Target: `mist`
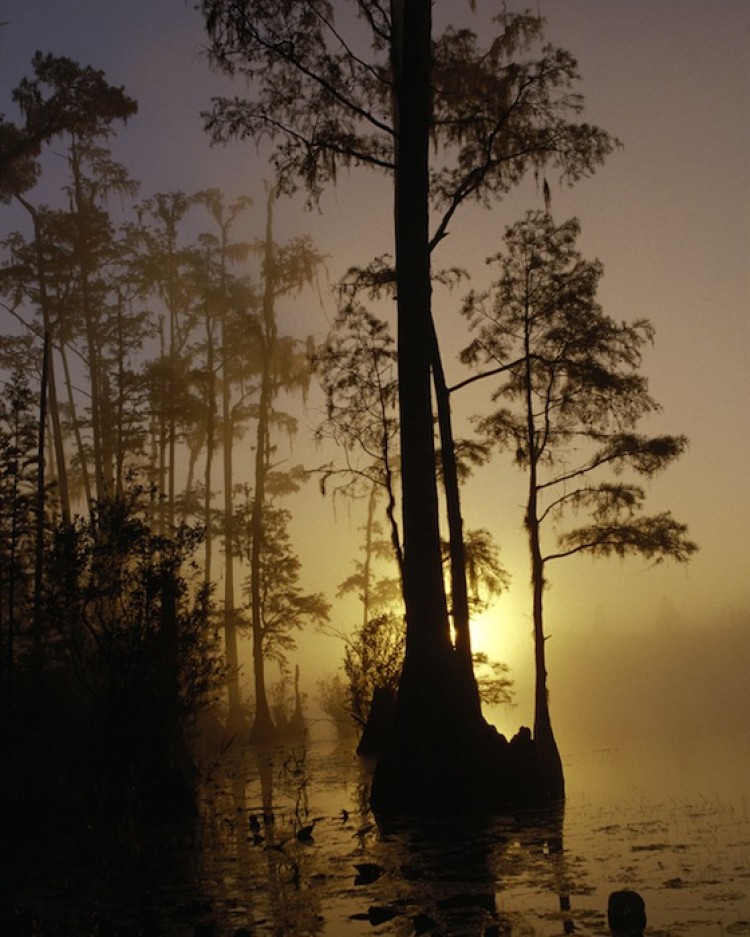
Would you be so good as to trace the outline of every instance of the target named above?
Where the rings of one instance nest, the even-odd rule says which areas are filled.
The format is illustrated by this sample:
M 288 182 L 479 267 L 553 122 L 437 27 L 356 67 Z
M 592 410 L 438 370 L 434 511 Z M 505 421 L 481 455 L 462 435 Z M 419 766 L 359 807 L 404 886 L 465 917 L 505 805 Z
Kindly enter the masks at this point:
M 750 710 L 750 596 L 747 583 L 750 362 L 747 265 L 750 231 L 737 194 L 745 191 L 750 138 L 740 107 L 747 95 L 747 3 L 729 0 L 717 11 L 699 0 L 676 10 L 646 1 L 538 0 L 549 40 L 577 57 L 585 112 L 574 110 L 573 152 L 587 170 L 571 179 L 546 151 L 522 150 L 506 179 L 502 145 L 493 184 L 468 196 L 459 171 L 441 197 L 423 185 L 424 216 L 441 237 L 419 241 L 421 281 L 429 315 L 405 314 L 390 272 L 398 107 L 375 94 L 374 174 L 332 145 L 316 201 L 292 173 L 276 199 L 272 139 L 210 141 L 204 117 L 214 98 L 254 93 L 253 87 L 208 67 L 202 10 L 162 0 L 121 3 L 9 0 L 0 17 L 0 381 L 0 753 L 0 818 L 12 833 L 0 850 L 12 873 L 0 886 L 0 933 L 180 937 L 392 933 L 604 933 L 608 893 L 629 887 L 645 893 L 655 933 L 748 933 Z M 581 304 L 564 329 L 607 318 L 629 348 L 621 409 L 597 410 L 599 377 L 564 399 L 580 422 L 557 425 L 559 449 L 538 448 L 557 406 L 496 422 L 495 452 L 448 490 L 444 442 L 435 431 L 412 506 L 435 487 L 435 525 L 410 523 L 435 535 L 404 577 L 406 440 L 428 438 L 443 393 L 458 435 L 474 440 L 505 389 L 473 379 L 497 362 L 465 347 L 484 302 L 493 309 L 499 256 L 541 223 L 589 273 L 539 309 L 564 311 L 571 295 Z M 14 94 L 37 50 L 101 70 L 119 104 L 100 126 L 101 141 L 133 179 L 110 199 L 104 161 L 92 160 L 91 205 L 85 204 L 77 132 L 99 119 L 87 103 L 38 143 Z M 470 599 L 454 587 L 466 573 L 465 541 L 477 530 L 498 545 L 495 593 L 471 596 L 473 649 L 508 667 L 514 701 L 484 711 L 502 739 L 483 724 L 468 642 Z M 635 414 L 672 455 L 627 486 L 622 462 L 606 463 L 612 485 L 577 489 L 579 443 L 593 451 Z M 401 362 L 382 336 L 431 320 L 443 361 L 412 358 L 427 378 L 425 434 L 402 431 L 396 374 Z M 337 373 L 357 304 L 342 310 L 340 277 L 375 257 L 379 296 L 366 298 L 382 321 Z M 391 700 L 373 762 L 357 748 L 376 689 Z M 499 4 L 480 0 L 459 8 L 484 44 Z M 360 53 L 392 62 L 355 16 L 340 18 Z M 559 545 L 588 512 L 601 539 L 569 541 L 594 554 L 574 556 Z M 327 420 L 331 412 L 359 414 L 356 454 Z M 526 362 L 568 364 L 568 352 L 530 354 L 529 294 L 523 311 Z M 373 796 L 379 754 L 392 775 L 390 803 Z M 322 703 L 318 680 L 340 679 L 335 719 Z M 467 139 L 463 130 L 434 144 L 446 165 Z M 592 333 L 575 333 L 580 377 L 593 353 Z M 529 250 L 525 281 L 554 266 Z M 281 94 L 291 121 L 318 113 Z M 457 4 L 435 2 L 436 25 L 459 14 Z M 417 328 L 401 346 L 421 353 L 430 344 Z M 572 101 L 561 86 L 549 107 L 556 119 Z M 97 201 L 103 223 L 84 236 L 87 210 Z M 632 522 L 643 503 L 661 538 Z M 491 146 L 523 108 L 502 111 Z M 421 652 L 403 668 L 405 628 Z M 484 76 L 505 109 L 501 72 Z M 533 491 L 538 475 L 553 465 L 560 473 Z M 360 365 L 375 348 L 377 381 Z M 489 810 L 467 820 L 476 793 Z M 486 105 L 473 78 L 462 91 Z M 333 491 L 348 471 L 358 483 Z M 543 551 L 561 562 L 545 573 Z
M 708 739 L 718 736 L 738 742 L 747 740 L 750 706 L 750 685 L 746 677 L 750 663 L 750 647 L 747 636 L 750 619 L 739 614 L 733 619 L 729 616 L 702 627 L 683 627 L 678 621 L 660 620 L 651 626 L 622 632 L 602 624 L 557 637 L 560 647 L 554 651 L 553 709 L 561 735 L 570 749 L 591 747 L 657 745 L 699 758 Z

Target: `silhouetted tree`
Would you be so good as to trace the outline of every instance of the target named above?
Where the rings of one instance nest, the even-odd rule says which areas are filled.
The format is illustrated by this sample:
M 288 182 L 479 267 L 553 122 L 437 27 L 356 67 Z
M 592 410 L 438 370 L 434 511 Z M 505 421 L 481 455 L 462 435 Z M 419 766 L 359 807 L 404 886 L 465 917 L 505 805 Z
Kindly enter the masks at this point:
M 265 666 L 270 660 L 285 666 L 289 654 L 296 646 L 294 632 L 308 623 L 320 625 L 327 621 L 330 606 L 321 593 L 306 593 L 300 587 L 301 562 L 292 547 L 288 527 L 291 517 L 290 512 L 274 504 L 275 496 L 293 493 L 298 487 L 302 472 L 284 473 L 266 471 L 261 525 L 256 524 L 258 514 L 255 504 L 255 492 L 246 488 L 246 502 L 237 509 L 234 526 L 239 552 L 246 559 L 250 570 L 245 586 L 250 614 L 250 627 L 253 640 L 253 669 L 256 710 L 250 737 L 252 741 L 263 743 L 273 739 L 275 732 L 266 685 Z
M 46 609 L 54 652 L 54 666 L 68 675 L 79 703 L 78 728 L 87 742 L 77 754 L 81 762 L 69 769 L 81 773 L 81 783 L 97 787 L 101 796 L 137 797 L 137 807 L 152 806 L 168 809 L 174 793 L 183 793 L 192 780 L 188 744 L 195 720 L 202 709 L 213 702 L 220 677 L 217 631 L 209 600 L 209 591 L 189 564 L 201 537 L 196 531 L 184 526 L 165 537 L 151 532 L 142 493 L 134 489 L 121 498 L 95 504 L 88 520 L 78 519 L 73 526 L 62 526 L 56 531 L 46 583 Z
M 15 371 L 3 388 L 0 397 L 0 659 L 0 682 L 3 692 L 2 707 L 11 705 L 15 665 L 20 643 L 27 654 L 30 649 L 34 575 L 38 428 L 35 421 L 33 396 L 25 376 Z
M 318 266 L 322 259 L 305 237 L 282 247 L 275 244 L 273 230 L 273 207 L 275 192 L 271 189 L 268 195 L 265 238 L 262 244 L 262 280 L 263 284 L 262 311 L 258 336 L 261 354 L 261 369 L 257 413 L 254 486 L 251 517 L 250 572 L 250 606 L 253 641 L 253 667 L 256 709 L 250 738 L 255 741 L 268 741 L 273 735 L 273 725 L 265 690 L 264 664 L 269 648 L 269 635 L 273 634 L 264 597 L 268 589 L 268 572 L 263 569 L 263 554 L 270 549 L 268 527 L 267 483 L 274 448 L 271 441 L 273 426 L 284 424 L 288 433 L 296 430 L 296 425 L 276 410 L 274 404 L 280 390 L 307 392 L 310 376 L 307 345 L 301 352 L 290 337 L 279 337 L 276 315 L 276 303 L 278 298 L 291 292 L 298 292 L 313 281 Z
M 205 403 L 205 415 L 200 434 L 205 442 L 205 451 L 203 520 L 206 530 L 205 553 L 205 570 L 206 582 L 211 580 L 213 531 L 212 510 L 212 471 L 219 421 L 218 402 L 219 392 L 224 383 L 231 380 L 230 374 L 239 372 L 237 367 L 230 369 L 229 362 L 241 359 L 246 365 L 255 360 L 253 355 L 238 355 L 236 339 L 244 337 L 245 341 L 239 346 L 247 351 L 248 341 L 254 343 L 255 331 L 243 336 L 244 329 L 228 330 L 227 321 L 232 308 L 242 310 L 242 319 L 251 297 L 251 288 L 233 277 L 230 271 L 233 265 L 248 258 L 249 244 L 231 241 L 232 229 L 237 219 L 251 204 L 250 199 L 242 198 L 225 207 L 221 192 L 215 188 L 199 193 L 198 198 L 206 207 L 217 229 L 216 233 L 204 233 L 200 239 L 204 263 L 199 264 L 198 283 L 202 298 L 205 336 L 199 347 L 206 361 L 202 371 L 203 396 Z M 227 458 L 231 457 L 231 449 L 224 452 Z M 254 371 L 259 367 L 259 360 L 254 362 Z M 226 343 L 219 344 L 219 339 L 223 336 Z
M 373 616 L 350 636 L 345 636 L 345 644 L 343 666 L 348 685 L 349 702 L 351 716 L 361 732 L 365 730 L 376 690 L 387 690 L 395 696 L 397 692 L 404 659 L 405 645 L 402 615 L 392 611 Z
M 15 197 L 31 215 L 35 237 L 23 256 L 23 243 L 15 243 L 16 262 L 8 271 L 40 311 L 43 322 L 40 332 L 49 334 L 53 346 L 62 357 L 65 338 L 80 334 L 80 324 L 71 324 L 70 317 L 85 322 L 86 356 L 90 379 L 91 435 L 95 481 L 101 494 L 110 481 L 112 455 L 107 448 L 113 429 L 109 406 L 107 380 L 108 368 L 102 366 L 103 347 L 108 341 L 103 313 L 105 292 L 101 280 L 102 266 L 111 260 L 112 231 L 103 205 L 112 193 L 133 194 L 133 183 L 100 143 L 110 135 L 113 123 L 135 114 L 136 105 L 122 90 L 108 85 L 102 72 L 82 67 L 68 59 L 37 53 L 33 58 L 34 79 L 23 79 L 12 94 L 26 122 L 22 129 L 0 123 L 0 196 Z M 65 213 L 36 208 L 26 193 L 41 170 L 37 160 L 45 143 L 57 136 L 63 136 L 69 177 L 65 192 L 69 207 Z M 62 514 L 70 515 L 68 485 L 54 354 L 48 356 L 50 410 Z M 58 301 L 64 281 L 65 304 Z M 81 467 L 88 461 L 79 454 Z M 68 317 L 64 323 L 63 311 L 67 307 Z
M 61 408 L 58 400 L 53 338 L 56 333 L 54 310 L 50 289 L 48 266 L 50 246 L 45 235 L 46 222 L 52 214 L 46 210 L 39 211 L 19 193 L 16 198 L 28 212 L 32 220 L 33 230 L 33 244 L 26 244 L 18 233 L 6 239 L 5 245 L 10 251 L 11 261 L 3 270 L 4 274 L 2 284 L 5 293 L 14 293 L 13 302 L 20 303 L 25 293 L 36 304 L 41 314 L 41 327 L 33 331 L 41 333 L 47 345 L 47 376 L 49 404 L 60 508 L 63 518 L 70 521 L 71 513 L 67 466 L 64 443 Z
M 37 158 L 43 145 L 63 133 L 82 135 L 96 134 L 103 126 L 115 120 L 126 119 L 137 112 L 137 103 L 124 94 L 124 90 L 107 84 L 104 73 L 89 66 L 84 67 L 67 58 L 36 52 L 32 60 L 33 78 L 23 78 L 11 95 L 21 111 L 23 122 L 20 126 L 9 122 L 0 115 L 0 202 L 29 190 L 36 180 L 39 172 Z
M 317 682 L 319 704 L 322 710 L 334 725 L 338 740 L 352 739 L 356 732 L 352 717 L 348 687 L 340 673 L 337 672 Z
M 161 532 L 173 529 L 176 519 L 176 450 L 181 429 L 189 422 L 196 407 L 188 363 L 184 359 L 189 337 L 195 324 L 196 302 L 191 272 L 197 262 L 195 246 L 182 243 L 180 228 L 196 199 L 181 192 L 157 193 L 137 208 L 142 224 L 139 229 L 141 241 L 140 276 L 146 289 L 157 295 L 163 306 L 158 316 L 159 358 L 151 366 L 151 394 L 159 465 L 155 469 L 156 483 L 162 494 L 158 514 Z
M 455 666 L 442 573 L 432 428 L 431 375 L 438 354 L 431 314 L 430 250 L 444 237 L 456 209 L 467 200 L 488 201 L 503 194 L 530 169 L 550 162 L 571 180 L 590 172 L 612 148 L 612 140 L 599 129 L 569 121 L 581 108 L 580 98 L 568 91 L 577 74 L 575 62 L 569 54 L 545 46 L 538 59 L 526 55 L 542 31 L 539 18 L 506 14 L 499 16 L 500 31 L 487 52 L 478 50 L 473 32 L 449 29 L 433 45 L 430 0 L 391 3 L 361 2 L 357 7 L 375 58 L 368 62 L 359 51 L 363 46 L 334 26 L 331 2 L 296 2 L 251 8 L 242 0 L 204 0 L 202 5 L 216 63 L 226 71 L 252 77 L 255 100 L 218 101 L 209 124 L 216 137 L 239 135 L 275 141 L 272 158 L 282 186 L 291 190 L 301 179 L 314 200 L 342 165 L 366 164 L 395 173 L 395 236 L 404 543 L 404 594 L 407 612 L 407 647 L 392 756 L 379 761 L 373 796 L 428 806 L 482 787 L 483 801 L 503 797 L 486 775 L 488 737 L 471 672 Z M 446 746 L 462 767 L 437 790 L 436 758 L 443 758 Z M 441 148 L 436 172 L 430 172 L 429 146 L 431 134 Z M 429 233 L 430 196 L 441 213 L 435 232 Z M 412 789 L 401 789 L 408 778 Z
M 477 336 L 462 355 L 464 361 L 486 368 L 485 375 L 500 379 L 492 398 L 502 406 L 477 424 L 494 444 L 513 453 L 517 464 L 528 473 L 528 492 L 525 519 L 531 562 L 536 680 L 534 734 L 558 795 L 564 792 L 562 766 L 552 730 L 548 700 L 543 602 L 547 565 L 554 560 L 578 553 L 602 556 L 635 554 L 686 561 L 697 548 L 687 537 L 687 528 L 667 512 L 643 517 L 644 490 L 640 485 L 595 477 L 630 470 L 650 478 L 682 454 L 688 442 L 684 436 L 645 437 L 634 432 L 638 421 L 659 408 L 648 392 L 647 380 L 639 372 L 644 344 L 653 338 L 653 329 L 646 320 L 620 324 L 604 313 L 595 297 L 603 270 L 599 261 L 585 261 L 575 246 L 580 227 L 576 219 L 557 225 L 548 213 L 532 212 L 505 232 L 505 250 L 488 261 L 499 266 L 502 274 L 485 295 L 470 295 L 464 309 Z M 565 515 L 587 513 L 592 522 L 565 530 L 561 525 Z M 543 547 L 542 532 L 549 526 L 557 533 L 557 548 Z
M 345 286 L 340 293 L 344 299 L 328 339 L 313 357 L 314 367 L 326 397 L 326 415 L 315 430 L 317 440 L 331 439 L 343 450 L 346 466 L 324 469 L 321 479 L 321 490 L 325 493 L 331 480 L 337 481 L 334 495 L 361 496 L 363 491 L 368 500 L 367 537 L 371 538 L 375 517 L 375 508 L 379 493 L 385 495 L 391 547 L 401 576 L 402 546 L 396 514 L 397 502 L 395 479 L 399 467 L 396 364 L 397 358 L 395 344 L 386 323 L 367 310 Z M 364 621 L 369 619 L 368 602 L 364 599 Z M 365 563 L 369 566 L 370 558 L 366 550 Z

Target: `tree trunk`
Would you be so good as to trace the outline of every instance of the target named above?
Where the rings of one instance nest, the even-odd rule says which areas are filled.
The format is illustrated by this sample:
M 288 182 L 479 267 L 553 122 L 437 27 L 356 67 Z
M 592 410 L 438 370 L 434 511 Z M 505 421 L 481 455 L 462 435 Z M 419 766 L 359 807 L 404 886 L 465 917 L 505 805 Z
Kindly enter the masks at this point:
M 365 540 L 364 559 L 362 571 L 362 624 L 363 630 L 367 627 L 371 614 L 372 563 L 373 555 L 373 528 L 377 501 L 378 487 L 377 483 L 372 483 L 369 495 L 365 531 Z
M 65 524 L 70 523 L 71 516 L 67 472 L 54 367 L 53 348 L 50 344 L 45 360 L 48 370 L 49 407 L 51 418 L 55 458 L 61 514 Z M 16 195 L 17 200 L 31 216 L 33 222 L 39 296 L 39 304 L 41 309 L 46 348 L 52 333 L 52 328 L 47 287 L 47 278 L 43 246 L 43 234 L 38 212 L 35 207 L 20 195 Z
M 80 162 L 76 145 L 74 140 L 71 149 L 71 165 L 73 176 L 73 184 L 78 262 L 79 267 L 82 309 L 85 327 L 90 385 L 91 417 L 94 470 L 95 483 L 94 488 L 96 500 L 101 500 L 112 493 L 107 484 L 107 476 L 102 449 L 102 389 L 99 347 L 99 338 L 90 291 L 90 261 L 85 216 L 88 206 L 83 193 Z
M 264 534 L 264 515 L 266 476 L 268 465 L 269 431 L 270 413 L 273 395 L 272 380 L 272 362 L 275 350 L 277 332 L 275 318 L 274 298 L 275 284 L 275 259 L 273 239 L 272 201 L 276 194 L 271 190 L 268 198 L 264 264 L 264 281 L 262 347 L 262 372 L 256 442 L 255 481 L 251 525 L 252 536 L 251 553 L 251 603 L 253 646 L 253 659 L 256 705 L 255 717 L 250 738 L 256 742 L 268 742 L 274 737 L 275 731 L 268 702 L 265 684 L 262 603 L 262 558 Z
M 229 356 L 227 331 L 224 315 L 222 315 L 222 351 L 224 356 L 222 382 L 223 462 L 224 508 L 224 638 L 227 667 L 227 684 L 229 713 L 228 722 L 230 730 L 234 731 L 244 722 L 239 687 L 239 671 L 238 644 L 234 600 L 234 548 L 232 534 L 233 504 L 233 424 L 231 411 L 229 367 L 226 360 Z
M 397 130 L 395 189 L 395 222 L 402 499 L 404 537 L 403 584 L 406 609 L 406 650 L 391 734 L 375 768 L 371 796 L 374 809 L 438 813 L 494 810 L 543 799 L 536 748 L 527 729 L 509 743 L 482 719 L 473 671 L 465 665 L 469 635 L 460 634 L 463 650 L 459 653 L 452 647 L 441 557 L 431 389 L 431 368 L 440 382 L 431 311 L 429 220 L 429 141 L 431 118 L 431 0 L 392 0 L 394 100 L 394 124 Z M 445 410 L 442 423 L 445 447 L 453 451 Z
M 211 491 L 216 409 L 216 383 L 214 371 L 214 348 L 213 329 L 210 314 L 207 307 L 206 316 L 206 333 L 207 349 L 206 366 L 208 382 L 207 395 L 206 430 L 206 453 L 204 475 L 204 508 L 205 544 L 204 581 L 209 585 L 211 581 L 212 551 L 213 544 L 211 510 Z
M 82 486 L 87 509 L 92 507 L 93 497 L 88 460 L 86 456 L 74 394 L 71 373 L 64 345 L 61 343 L 59 350 L 61 362 L 62 362 L 67 401 L 70 414 L 70 420 L 80 465 Z
M 33 610 L 32 660 L 36 676 L 40 675 L 43 656 L 43 630 L 42 599 L 44 548 L 45 510 L 45 433 L 49 378 L 49 366 L 52 350 L 49 332 L 45 331 L 44 336 L 41 386 L 40 393 L 38 431 L 36 512 L 34 583 Z
M 529 464 L 529 486 L 526 519 L 531 561 L 531 575 L 533 595 L 533 622 L 535 665 L 535 698 L 533 735 L 537 749 L 542 781 L 550 798 L 559 799 L 564 798 L 564 781 L 562 763 L 552 729 L 548 701 L 545 640 L 543 620 L 544 562 L 541 550 L 538 511 L 538 481 L 537 468 L 540 454 L 534 417 L 532 390 L 532 366 L 529 311 L 527 310 L 525 333 L 526 409 L 526 429 Z
M 533 736 L 537 746 L 543 779 L 551 799 L 564 798 L 564 779 L 561 759 L 552 728 L 550 715 L 547 682 L 545 637 L 543 623 L 544 564 L 540 553 L 538 521 L 530 503 L 527 523 L 532 561 L 533 615 L 534 648 L 535 654 L 535 696 Z
M 470 620 L 463 527 L 449 394 L 444 374 L 436 331 L 432 321 L 432 366 L 441 442 L 443 480 L 449 535 L 449 545 L 452 619 L 455 636 L 455 648 L 460 669 L 467 684 L 466 690 L 473 698 L 473 704 L 481 715 L 481 708 L 478 687 L 473 672 Z
M 392 53 L 395 88 L 394 114 L 397 131 L 395 194 L 395 214 L 400 432 L 402 466 L 403 558 L 403 584 L 406 613 L 406 653 L 395 712 L 393 732 L 378 763 L 373 782 L 372 799 L 376 808 L 422 809 L 464 800 L 466 788 L 477 780 L 477 757 L 486 726 L 473 704 L 460 672 L 451 642 L 441 556 L 431 385 L 432 344 L 431 291 L 429 235 L 429 134 L 431 119 L 431 0 L 393 0 L 392 9 L 394 40 Z
M 429 0 L 411 0 L 393 5 L 402 27 L 401 40 L 395 44 L 398 131 L 395 218 L 397 285 L 399 406 L 400 410 L 403 500 L 404 588 L 407 617 L 407 659 L 423 660 L 446 657 L 451 645 L 443 580 L 439 530 L 431 390 L 431 292 L 428 217 L 428 146 L 431 102 L 430 89 L 430 60 L 431 13 Z

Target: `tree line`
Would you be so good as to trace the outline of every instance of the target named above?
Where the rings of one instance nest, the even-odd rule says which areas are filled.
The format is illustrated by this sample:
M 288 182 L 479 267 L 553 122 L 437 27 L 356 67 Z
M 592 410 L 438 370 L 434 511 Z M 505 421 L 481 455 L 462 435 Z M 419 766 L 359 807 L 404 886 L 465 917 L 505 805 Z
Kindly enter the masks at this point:
M 530 13 L 498 12 L 485 42 L 469 27 L 449 25 L 435 35 L 430 0 L 357 1 L 344 10 L 330 2 L 288 3 L 251 10 L 242 0 L 204 0 L 202 5 L 215 65 L 231 76 L 249 78 L 247 95 L 215 100 L 206 121 L 215 139 L 248 138 L 268 145 L 280 184 L 291 192 L 302 186 L 314 203 L 342 168 L 368 168 L 389 175 L 393 185 L 394 248 L 390 264 L 369 265 L 372 288 L 394 285 L 402 537 L 401 578 L 406 621 L 405 650 L 393 727 L 374 776 L 373 802 L 388 807 L 442 809 L 471 802 L 497 806 L 526 796 L 561 797 L 565 791 L 561 763 L 548 715 L 542 634 L 536 628 L 537 700 L 533 743 L 512 755 L 483 720 L 472 662 L 465 548 L 450 390 L 446 384 L 432 296 L 441 272 L 434 259 L 446 246 L 456 214 L 470 205 L 495 206 L 531 173 L 538 177 L 549 209 L 550 177 L 573 183 L 595 171 L 618 143 L 609 133 L 582 120 L 577 63 L 571 54 L 545 41 L 543 19 Z M 580 365 L 550 364 L 547 386 L 535 387 L 537 352 L 531 349 L 535 326 L 522 339 L 523 363 L 513 371 L 525 402 L 526 451 L 518 460 L 530 468 L 529 503 L 526 517 L 535 586 L 535 619 L 540 621 L 544 566 L 554 555 L 540 556 L 538 522 L 572 504 L 563 497 L 539 512 L 538 467 L 551 459 L 553 418 L 568 416 L 567 378 L 580 374 Z M 628 493 L 608 498 L 602 488 L 588 499 L 603 530 L 571 537 L 569 550 L 658 550 L 648 535 L 661 525 L 673 533 L 660 541 L 667 554 L 684 560 L 695 547 L 668 515 L 642 526 L 645 542 L 628 533 Z M 440 493 L 446 509 L 449 558 L 448 589 L 443 567 Z M 529 323 L 550 310 L 529 295 L 525 307 Z M 592 369 L 633 365 L 605 352 Z M 638 418 L 638 405 L 623 408 L 624 427 Z M 682 444 L 676 441 L 653 468 L 679 453 Z M 638 511 L 637 491 L 630 489 L 630 510 Z M 503 357 L 497 367 L 511 371 L 512 363 Z
M 34 234 L 7 236 L 0 280 L 4 307 L 20 324 L 2 343 L 6 372 L 37 374 L 39 423 L 26 442 L 25 466 L 36 443 L 37 497 L 29 511 L 28 543 L 42 544 L 50 529 L 75 530 L 73 504 L 83 504 L 91 524 L 111 505 L 127 503 L 154 537 L 172 538 L 191 521 L 201 526 L 203 608 L 209 605 L 218 547 L 222 550 L 224 595 L 219 620 L 230 722 L 242 723 L 237 671 L 237 627 L 252 634 L 255 711 L 251 737 L 261 741 L 274 731 L 265 688 L 264 660 L 290 651 L 295 626 L 326 621 L 328 602 L 301 590 L 282 497 L 302 482 L 303 470 L 281 471 L 275 460 L 275 434 L 296 431 L 295 420 L 278 406 L 280 392 L 306 394 L 314 370 L 326 393 L 327 413 L 318 433 L 340 445 L 344 459 L 321 474 L 322 484 L 367 496 L 364 558 L 346 585 L 362 596 L 363 622 L 345 652 L 351 670 L 403 615 L 406 627 L 388 678 L 398 695 L 375 777 L 374 803 L 411 806 L 471 800 L 494 807 L 522 797 L 561 797 L 565 787 L 548 706 L 543 599 L 548 564 L 574 553 L 686 558 L 697 548 L 669 513 L 645 516 L 643 487 L 610 477 L 627 469 L 648 478 L 684 452 L 685 438 L 637 433 L 637 423 L 658 408 L 640 371 L 642 349 L 654 336 L 648 320 L 616 323 L 600 308 L 595 295 L 603 269 L 577 252 L 578 222 L 553 219 L 548 177 L 572 184 L 596 170 L 618 143 L 608 132 L 584 122 L 574 56 L 547 43 L 539 16 L 502 12 L 488 44 L 469 28 L 450 26 L 434 37 L 429 2 L 355 3 L 355 26 L 324 0 L 249 8 L 233 0 L 205 0 L 202 7 L 215 65 L 232 75 L 248 76 L 253 97 L 216 100 L 205 118 L 215 140 L 249 136 L 265 147 L 275 176 L 264 211 L 265 234 L 250 245 L 232 238 L 246 201 L 226 206 L 220 192 L 162 193 L 138 203 L 131 218 L 116 226 L 109 211 L 112 198 L 133 198 L 137 188 L 106 147 L 114 125 L 132 115 L 136 104 L 97 73 L 59 58 L 36 56 L 33 73 L 14 93 L 25 124 L 0 123 L 2 194 L 25 208 Z M 494 450 L 509 452 L 528 480 L 525 516 L 532 580 L 536 693 L 533 731 L 510 746 L 485 722 L 470 623 L 478 604 L 500 591 L 504 575 L 489 531 L 463 529 L 461 487 Z M 311 284 L 322 259 L 308 238 L 277 245 L 273 232 L 274 199 L 303 188 L 313 204 L 342 168 L 368 167 L 393 178 L 395 251 L 350 271 L 339 285 L 337 320 L 322 348 L 279 333 L 275 302 Z M 464 280 L 465 272 L 437 265 L 457 213 L 472 205 L 492 207 L 530 175 L 537 176 L 545 207 L 506 227 L 502 249 L 490 259 L 500 274 L 490 288 L 441 303 L 465 317 L 469 332 L 461 359 L 474 373 L 448 387 L 432 295 Z M 52 137 L 66 140 L 66 209 L 54 210 L 31 203 L 41 147 Z M 452 414 L 464 385 L 482 380 L 496 409 L 478 420 L 473 440 L 455 439 Z M 255 421 L 253 485 L 235 482 L 232 457 L 237 440 Z M 244 615 L 239 610 L 233 575 L 241 557 L 248 571 Z M 31 646 L 45 644 L 39 603 L 27 627 Z M 20 633 L 10 617 L 5 628 L 9 675 Z M 377 550 L 392 561 L 390 582 L 374 577 Z M 373 310 L 375 303 L 395 308 L 395 336 Z M 199 210 L 211 224 L 185 241 Z M 254 281 L 241 271 L 253 252 L 260 262 Z M 19 561 L 13 507 L 10 570 Z M 178 452 L 187 455 L 185 478 L 177 476 Z
M 171 750 L 205 708 L 225 696 L 228 729 L 263 741 L 274 733 L 264 669 L 271 659 L 286 664 L 296 628 L 328 618 L 328 603 L 322 595 L 303 591 L 284 499 L 306 480 L 301 467 L 288 467 L 278 452 L 279 438 L 294 436 L 298 423 L 280 400 L 308 394 L 310 342 L 284 333 L 277 323 L 276 304 L 313 283 L 322 257 L 305 236 L 277 244 L 273 230 L 274 189 L 260 210 L 262 235 L 243 242 L 233 232 L 249 200 L 226 204 L 220 190 L 162 193 L 137 201 L 139 187 L 109 149 L 117 125 L 136 112 L 136 103 L 95 71 L 64 58 L 38 54 L 13 94 L 23 121 L 0 123 L 0 165 L 3 199 L 22 207 L 28 228 L 3 235 L 0 300 L 7 325 L 0 340 L 3 391 L 0 436 L 3 463 L 0 646 L 4 724 L 10 733 L 26 734 L 37 696 L 49 715 L 56 708 L 55 681 L 69 681 L 82 710 L 77 716 L 101 724 L 103 748 L 141 752 L 159 713 L 172 713 Z M 52 142 L 65 167 L 59 208 L 34 201 Z M 253 646 L 253 722 L 239 689 L 238 632 L 249 633 Z M 167 694 L 170 705 L 142 692 L 144 685 Z M 253 449 L 255 471 L 236 471 Z

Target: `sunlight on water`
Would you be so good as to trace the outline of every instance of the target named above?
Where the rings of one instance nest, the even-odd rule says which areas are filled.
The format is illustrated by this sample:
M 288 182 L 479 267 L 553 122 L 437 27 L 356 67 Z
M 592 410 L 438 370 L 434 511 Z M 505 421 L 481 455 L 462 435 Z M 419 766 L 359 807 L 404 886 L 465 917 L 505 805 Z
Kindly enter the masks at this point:
M 708 934 L 750 933 L 750 817 L 740 774 L 724 764 L 726 785 L 700 790 L 692 783 L 707 780 L 683 772 L 678 786 L 674 775 L 645 752 L 595 752 L 574 757 L 568 766 L 569 797 L 563 814 L 552 811 L 522 813 L 484 823 L 455 824 L 448 818 L 429 823 L 376 823 L 366 804 L 367 777 L 349 751 L 314 744 L 303 758 L 297 751 L 267 767 L 263 784 L 257 771 L 244 782 L 232 781 L 233 796 L 228 799 L 226 786 L 213 804 L 217 836 L 208 854 L 225 870 L 223 880 L 230 890 L 253 898 L 233 905 L 234 926 L 262 933 L 341 935 L 390 934 L 503 935 L 605 934 L 607 894 L 624 886 L 640 891 L 647 903 L 651 934 Z M 274 801 L 273 824 L 263 818 Z M 234 816 L 234 827 L 227 826 L 227 816 Z M 248 837 L 245 823 L 256 829 Z

